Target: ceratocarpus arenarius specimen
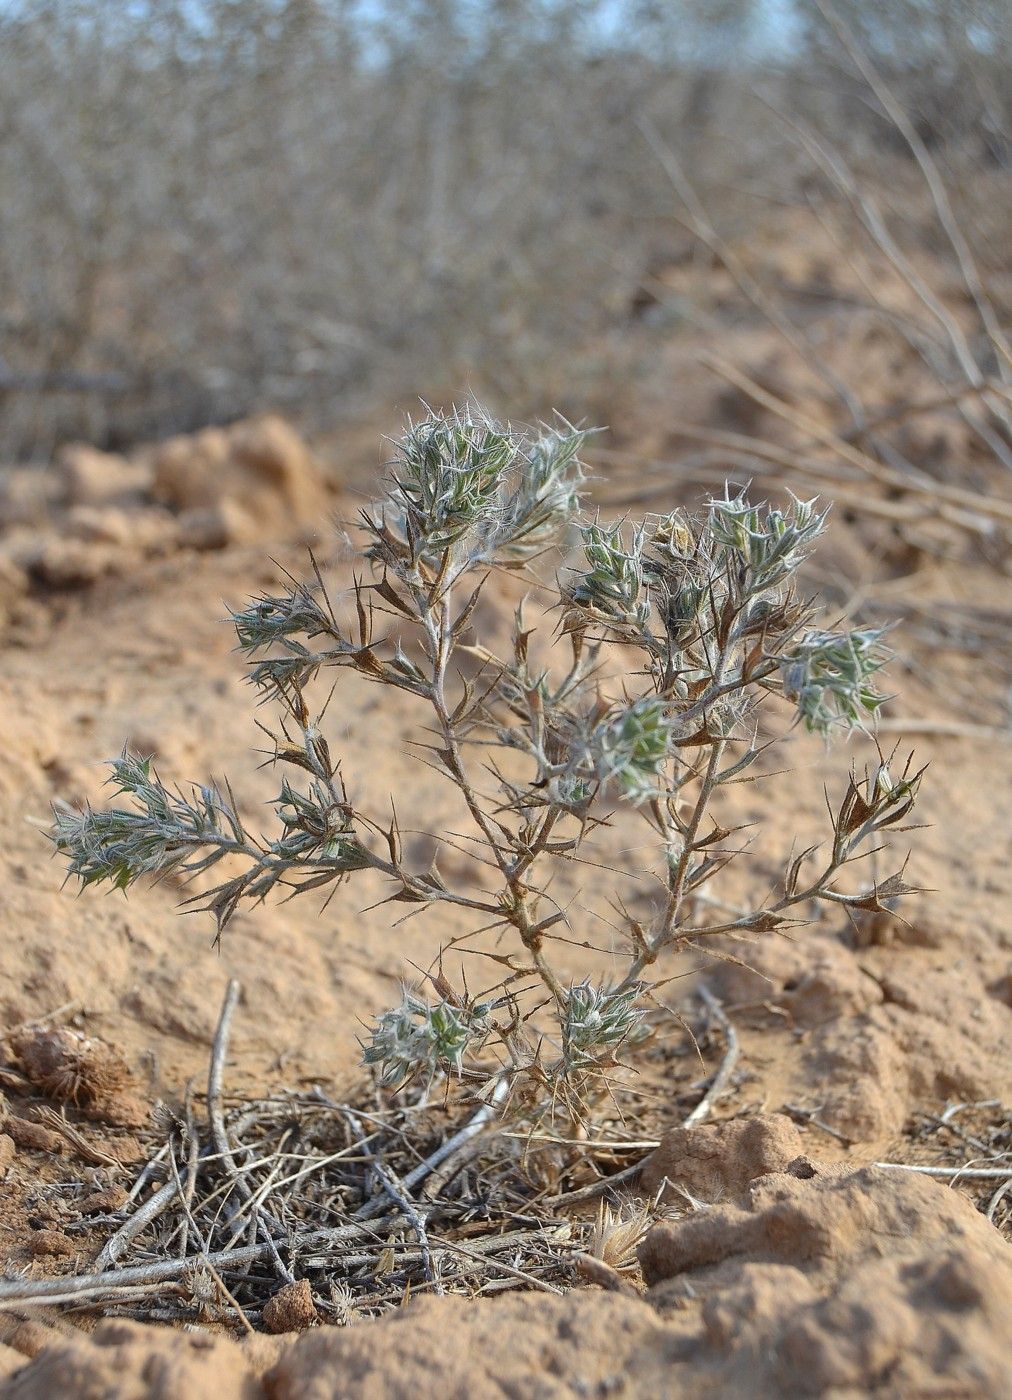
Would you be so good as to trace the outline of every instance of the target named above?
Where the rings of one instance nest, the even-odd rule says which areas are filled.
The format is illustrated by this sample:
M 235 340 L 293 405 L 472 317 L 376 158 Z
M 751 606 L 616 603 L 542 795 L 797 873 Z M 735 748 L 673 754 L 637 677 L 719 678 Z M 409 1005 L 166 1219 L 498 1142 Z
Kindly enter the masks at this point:
M 399 442 L 384 501 L 361 515 L 363 573 L 343 600 L 333 601 L 319 572 L 232 614 L 254 686 L 281 711 L 271 758 L 282 770 L 272 835 L 250 833 L 226 787 L 166 788 L 146 758 L 127 752 L 112 762 L 111 783 L 125 802 L 109 810 L 56 810 L 55 844 L 83 885 L 106 881 L 124 890 L 140 876 L 207 871 L 228 854 L 242 866 L 200 899 L 223 931 L 237 908 L 273 893 L 318 891 L 371 869 L 389 879 L 391 900 L 421 907 L 452 903 L 513 937 L 500 948 L 503 982 L 478 1000 L 437 972 L 431 979 L 435 996 L 414 988 L 378 1019 L 364 1044 L 364 1057 L 388 1083 L 445 1073 L 469 1078 L 480 1095 L 498 1083 L 503 1107 L 559 1102 L 575 1109 L 641 1029 L 653 982 L 672 954 L 719 934 L 757 935 L 802 922 L 817 900 L 872 911 L 908 891 L 900 871 L 865 885 L 845 880 L 846 868 L 907 818 L 921 773 L 877 761 L 833 805 L 827 842 L 788 854 L 781 887 L 757 906 L 720 918 L 721 902 L 702 895 L 744 845 L 719 815 L 725 785 L 751 779 L 761 750 L 753 716 L 763 697 L 777 697 L 808 728 L 828 735 L 870 722 L 883 699 L 874 683 L 886 657 L 879 630 L 824 631 L 794 589 L 796 573 L 827 524 L 814 501 L 794 500 L 786 511 L 755 504 L 727 490 L 693 518 L 682 512 L 608 525 L 581 512 L 583 432 L 563 423 L 531 433 L 515 433 L 472 409 L 410 423 Z M 307 693 L 318 673 L 343 667 L 412 696 L 427 715 L 430 739 L 425 756 L 456 787 L 469 828 L 466 849 L 486 865 L 483 881 L 451 887 L 437 868 L 409 869 L 396 816 L 382 820 L 355 808 Z M 617 802 L 630 803 L 649 828 L 662 892 L 647 919 L 629 915 L 614 877 L 625 942 L 610 980 L 565 984 L 553 965 L 553 941 L 569 917 L 546 889 L 553 864 L 571 860 Z M 547 603 L 537 649 L 522 605 L 516 612 L 510 645 L 498 656 L 472 630 L 481 587 L 500 568 L 525 572 Z M 561 549 L 554 583 L 533 576 L 532 565 Z

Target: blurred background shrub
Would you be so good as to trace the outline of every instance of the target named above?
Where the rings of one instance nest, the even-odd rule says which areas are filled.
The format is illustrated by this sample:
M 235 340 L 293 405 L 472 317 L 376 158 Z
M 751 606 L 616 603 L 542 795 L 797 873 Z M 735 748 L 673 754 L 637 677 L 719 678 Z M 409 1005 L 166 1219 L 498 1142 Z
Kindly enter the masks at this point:
M 107 448 L 234 418 L 268 405 L 324 430 L 385 395 L 467 386 L 516 412 L 599 413 L 623 352 L 623 329 L 655 304 L 654 272 L 687 253 L 670 176 L 657 152 L 670 151 L 723 229 L 741 237 L 774 204 L 810 204 L 818 182 L 789 133 L 790 121 L 827 132 L 859 173 L 883 159 L 912 160 L 823 14 L 805 0 L 170 0 L 7 0 L 0 9 L 0 452 L 8 459 L 46 459 L 63 440 L 80 436 Z M 939 165 L 956 185 L 1006 163 L 1008 6 L 997 0 L 852 0 L 835 6 L 902 101 Z

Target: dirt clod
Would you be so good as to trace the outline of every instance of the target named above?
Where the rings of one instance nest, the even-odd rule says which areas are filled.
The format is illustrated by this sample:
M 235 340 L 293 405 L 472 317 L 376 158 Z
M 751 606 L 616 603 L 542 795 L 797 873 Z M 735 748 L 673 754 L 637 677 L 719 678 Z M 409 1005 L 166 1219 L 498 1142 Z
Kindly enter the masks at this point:
M 301 1279 L 284 1286 L 268 1300 L 263 1311 L 263 1325 L 269 1333 L 278 1334 L 304 1331 L 318 1322 L 319 1318 L 313 1299 L 309 1280 Z
M 223 429 L 207 429 L 189 437 L 175 437 L 152 450 L 153 500 L 181 514 L 197 548 L 220 548 L 241 538 L 255 538 L 270 522 L 292 524 L 314 524 L 324 503 L 320 478 L 308 448 L 297 432 L 277 415 L 267 415 Z
M 531 1299 L 512 1295 L 471 1305 L 461 1298 L 419 1299 L 397 1313 L 361 1327 L 320 1329 L 299 1339 L 265 1379 L 274 1400 L 334 1400 L 354 1395 L 357 1400 L 412 1400 L 436 1394 L 448 1400 L 501 1400 L 504 1395 L 537 1396 L 539 1400 L 571 1400 L 574 1395 L 624 1396 L 670 1393 L 673 1380 L 663 1349 L 664 1330 L 647 1304 L 611 1293 L 593 1292 L 563 1298 L 539 1295 L 533 1308 Z
M 90 1337 L 83 1334 L 55 1339 L 31 1362 L 9 1380 L 0 1392 L 5 1400 L 49 1400 L 54 1396 L 114 1397 L 118 1400 L 177 1400 L 209 1396 L 217 1400 L 262 1400 L 264 1392 L 244 1363 L 239 1347 L 225 1337 L 202 1334 L 183 1334 L 166 1328 L 146 1327 L 125 1321 L 104 1321 Z
M 128 1194 L 124 1187 L 118 1184 L 112 1184 L 88 1195 L 80 1203 L 79 1209 L 82 1215 L 113 1213 L 121 1209 L 126 1203 L 128 1199 Z
M 31 1151 L 58 1154 L 65 1150 L 65 1139 L 59 1134 L 41 1125 L 15 1115 L 9 1115 L 3 1122 L 4 1131 L 18 1148 Z
M 726 1376 L 749 1355 L 758 1359 L 749 1394 L 869 1393 L 888 1375 L 891 1393 L 914 1393 L 944 1384 L 960 1393 L 998 1397 L 1012 1382 L 1012 1361 L 1003 1342 L 999 1314 L 1012 1286 L 1012 1252 L 989 1223 L 956 1193 L 923 1176 L 871 1168 L 848 1172 L 837 1167 L 805 1180 L 785 1173 L 755 1181 L 746 1207 L 717 1206 L 684 1220 L 657 1224 L 640 1247 L 640 1258 L 653 1300 L 662 1308 L 685 1297 L 684 1283 L 703 1304 L 703 1322 L 710 1340 L 724 1351 Z
M 753 1180 L 769 1173 L 788 1170 L 792 1162 L 803 1155 L 804 1143 L 798 1128 L 784 1115 L 767 1115 L 714 1124 L 703 1124 L 671 1129 L 645 1164 L 641 1176 L 641 1184 L 648 1193 L 655 1194 L 664 1186 L 664 1200 L 673 1200 L 678 1196 L 672 1187 L 683 1186 L 702 1201 L 739 1200 Z
M 74 1242 L 57 1229 L 43 1229 L 32 1233 L 28 1238 L 28 1246 L 31 1253 L 37 1256 L 50 1256 L 54 1257 L 71 1256 L 77 1253 L 78 1249 Z
M 85 443 L 70 443 L 61 448 L 55 464 L 65 500 L 71 506 L 102 507 L 119 504 L 136 496 L 148 486 L 148 473 L 142 465 L 133 463 L 118 454 L 105 452 Z

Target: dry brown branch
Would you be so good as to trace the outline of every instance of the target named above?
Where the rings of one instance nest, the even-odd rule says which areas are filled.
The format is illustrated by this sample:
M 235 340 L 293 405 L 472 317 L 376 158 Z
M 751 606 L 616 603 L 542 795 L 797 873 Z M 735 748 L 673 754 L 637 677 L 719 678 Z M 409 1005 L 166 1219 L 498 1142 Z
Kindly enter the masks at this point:
M 215 1034 L 209 1068 L 207 1096 L 207 1114 L 214 1145 L 238 1192 L 247 1203 L 253 1202 L 253 1194 L 237 1168 L 224 1120 L 222 1101 L 224 1068 L 228 1050 L 232 1020 L 241 990 L 239 982 L 235 979 L 229 979 Z M 262 1208 L 254 1203 L 256 1227 L 272 1258 L 278 1275 L 288 1284 L 296 1282 L 294 1276 L 281 1258 L 272 1231 L 271 1223 Z
M 820 12 L 833 29 L 860 73 L 881 104 L 883 110 L 907 143 L 922 173 L 932 199 L 939 223 L 944 230 L 956 255 L 964 281 L 977 307 L 983 325 L 1000 354 L 999 362 L 1006 371 L 1010 358 L 1010 347 L 992 302 L 986 291 L 971 249 L 953 209 L 945 184 L 934 160 L 912 121 L 836 9 L 826 0 L 816 0 Z
M 603 1192 L 633 1181 L 641 1171 L 643 1162 L 639 1161 L 615 1173 L 604 1177 L 583 1187 L 551 1197 L 552 1208 L 557 1209 L 593 1199 Z
M 720 357 L 704 355 L 702 360 L 722 377 L 740 389 L 756 402 L 790 423 L 807 436 L 817 441 L 876 482 L 897 490 L 925 495 L 941 503 L 948 503 L 979 515 L 1012 522 L 1012 503 L 995 497 L 982 497 L 977 493 L 934 480 L 922 473 L 908 475 L 883 465 L 831 430 L 763 388 L 741 370 Z
M 500 1260 L 495 1260 L 495 1267 L 512 1278 L 518 1280 L 539 1291 L 543 1291 L 560 1295 L 564 1294 L 564 1289 L 530 1273 L 516 1268 Z M 486 1262 L 487 1255 L 477 1253 L 472 1247 L 463 1245 L 458 1241 L 443 1238 L 438 1246 L 481 1262 Z
M 846 198 L 871 240 L 945 333 L 955 358 L 968 382 L 978 388 L 983 382 L 983 374 L 957 321 L 922 275 L 917 270 L 891 233 L 878 205 L 851 170 L 840 152 L 829 146 L 804 124 L 779 111 L 777 115 L 798 137 L 810 157 Z
M 986 1218 L 993 1223 L 999 1205 L 1003 1199 L 1012 1189 L 1012 1172 L 1010 1172 L 1008 1179 L 999 1186 L 990 1199 L 985 1212 Z
M 637 124 L 688 211 L 688 219 L 676 218 L 706 247 L 718 258 L 747 299 L 761 312 L 803 362 L 812 366 L 832 391 L 842 399 L 850 412 L 854 430 L 862 430 L 865 425 L 864 413 L 859 400 L 850 387 L 819 353 L 812 343 L 781 310 L 715 228 L 701 200 L 689 181 L 673 150 L 661 138 L 652 122 L 641 116 Z
M 808 1108 L 801 1105 L 784 1103 L 783 1111 L 797 1122 L 811 1125 L 842 1143 L 846 1147 L 852 1146 L 852 1141 L 846 1135 L 820 1117 L 822 1107 Z
M 528 1145 L 538 1144 L 564 1146 L 587 1150 L 605 1150 L 613 1152 L 648 1151 L 660 1146 L 658 1139 L 638 1139 L 634 1140 L 581 1138 L 565 1138 L 539 1134 L 529 1134 L 503 1131 L 501 1136 L 522 1141 Z
M 708 1116 L 714 1104 L 726 1091 L 740 1055 L 740 1042 L 736 1029 L 719 1001 L 704 984 L 699 984 L 698 993 L 708 1012 L 720 1025 L 726 1042 L 725 1053 L 720 1065 L 703 1097 L 683 1122 L 683 1126 L 690 1126 L 703 1120 Z
M 634 1298 L 640 1297 L 638 1290 L 615 1269 L 602 1260 L 578 1251 L 573 1257 L 573 1264 L 578 1274 L 586 1281 L 611 1292 L 616 1292 Z
M 104 1296 L 135 1285 L 152 1286 L 181 1279 L 196 1261 L 190 1257 L 181 1259 L 158 1260 L 150 1263 L 93 1273 L 56 1278 L 0 1282 L 0 1308 L 15 1307 L 34 1300 L 53 1302 L 71 1298 Z M 250 1263 L 267 1257 L 270 1251 L 262 1244 L 217 1252 L 207 1257 L 212 1264 L 232 1267 Z
M 427 1232 L 424 1212 L 414 1202 L 391 1170 L 383 1164 L 378 1155 L 368 1150 L 364 1145 L 364 1134 L 358 1117 L 352 1111 L 346 1111 L 345 1115 L 359 1139 L 360 1148 L 369 1160 L 372 1170 L 387 1196 L 395 1205 L 399 1206 L 411 1224 L 418 1239 L 426 1280 L 433 1285 L 437 1294 L 442 1295 L 446 1292 L 434 1263 Z
M 782 487 L 793 476 L 811 477 L 836 502 L 855 512 L 899 524 L 913 524 L 934 518 L 939 513 L 928 500 L 893 501 L 847 488 L 851 478 L 834 473 L 830 467 L 807 460 L 757 440 L 679 425 L 678 436 L 716 442 L 733 438 L 750 445 L 746 451 L 729 448 L 697 459 L 665 460 L 619 450 L 597 448 L 592 457 L 648 467 L 665 474 L 652 485 L 623 485 L 620 478 L 613 478 L 609 488 L 598 494 L 603 504 L 623 508 L 671 500 L 679 479 L 721 485 L 730 478 L 743 486 L 755 482 L 766 489 Z M 952 523 L 978 534 L 979 522 L 952 519 Z M 769 462 L 784 469 L 773 473 L 766 467 Z
M 877 727 L 879 732 L 957 738 L 1000 744 L 1012 742 L 1012 729 L 955 721 L 938 720 L 926 718 L 907 718 L 890 716 L 879 720 Z
M 881 410 L 860 429 L 849 429 L 839 435 L 848 442 L 855 442 L 874 433 L 882 428 L 895 427 L 922 415 L 958 405 L 964 399 L 979 395 L 984 392 L 1004 388 L 987 379 L 982 385 L 964 384 L 958 385 L 932 397 L 911 402 L 902 402 Z
M 86 1136 L 62 1114 L 55 1111 L 47 1105 L 39 1105 L 35 1110 L 35 1117 L 39 1123 L 64 1137 L 72 1146 L 75 1152 L 84 1160 L 99 1166 L 122 1168 L 124 1163 L 120 1156 Z
M 914 1172 L 931 1176 L 948 1177 L 953 1178 L 952 1184 L 958 1179 L 1012 1179 L 1012 1162 L 1003 1167 L 975 1167 L 967 1165 L 944 1166 L 901 1163 L 880 1161 L 873 1164 L 876 1168 Z
M 479 1135 L 494 1121 L 496 1108 L 506 1096 L 509 1086 L 507 1077 L 500 1077 L 494 1086 L 487 1103 L 481 1105 L 462 1128 L 408 1172 L 401 1183 L 408 1191 L 423 1183 L 437 1168 L 444 1167 L 432 1194 L 448 1181 L 467 1159 L 466 1154 L 476 1147 Z M 366 1220 L 379 1212 L 380 1202 L 367 1203 L 356 1215 L 355 1219 Z
M 96 1272 L 101 1273 L 116 1263 L 133 1240 L 168 1208 L 179 1193 L 178 1178 L 167 1182 L 149 1198 L 106 1243 L 96 1259 Z

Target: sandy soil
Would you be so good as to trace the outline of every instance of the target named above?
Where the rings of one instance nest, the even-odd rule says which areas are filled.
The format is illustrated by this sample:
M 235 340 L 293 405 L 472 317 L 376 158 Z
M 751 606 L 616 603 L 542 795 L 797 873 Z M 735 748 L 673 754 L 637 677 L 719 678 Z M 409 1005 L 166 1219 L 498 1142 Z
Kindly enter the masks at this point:
M 642 1257 L 645 1290 L 577 1288 L 564 1298 L 519 1294 L 486 1301 L 423 1299 L 382 1320 L 247 1343 L 106 1321 L 88 1338 L 67 1322 L 1 1317 L 3 1396 L 536 1396 L 864 1394 L 1000 1396 L 1012 1388 L 1012 1363 L 1001 1321 L 1012 1281 L 1012 1251 L 982 1214 L 995 1182 L 951 1188 L 933 1179 L 870 1167 L 875 1161 L 967 1161 L 975 1132 L 1008 1133 L 1010 1006 L 1012 770 L 1008 735 L 918 734 L 918 756 L 930 760 L 907 878 L 932 890 L 856 929 L 830 916 L 791 939 L 768 938 L 703 971 L 740 1032 L 743 1055 L 714 1123 L 665 1138 L 639 1189 L 673 1191 L 674 1218 L 649 1235 Z M 309 901 L 240 914 L 217 950 L 205 918 L 177 916 L 178 886 L 73 899 L 40 834 L 53 798 L 101 800 L 102 760 L 129 742 L 156 757 L 167 779 L 229 774 L 244 812 L 253 818 L 271 783 L 249 757 L 260 743 L 223 610 L 304 565 L 303 539 L 313 537 L 337 583 L 350 580 L 349 552 L 327 517 L 352 513 L 376 463 L 355 439 L 350 472 L 319 464 L 284 424 L 270 418 L 118 459 L 75 448 L 46 474 L 8 470 L 0 499 L 0 610 L 7 616 L 0 689 L 5 744 L 0 769 L 0 1018 L 6 1119 L 0 1130 L 0 1256 L 36 1274 L 88 1265 L 141 1155 L 146 1105 L 178 1098 L 189 1076 L 202 1075 L 226 979 L 240 977 L 244 993 L 228 1073 L 234 1092 L 315 1084 L 346 1094 L 361 1080 L 355 1036 L 360 1021 L 395 998 L 401 979 L 464 926 L 446 918 L 396 928 L 388 907 L 360 913 L 379 891 L 354 885 L 318 914 Z M 1007 605 L 1007 580 L 986 563 L 940 559 L 842 515 L 814 576 L 836 601 L 908 619 L 897 635 L 893 721 L 1007 724 L 1008 670 L 993 630 Z M 405 828 L 454 829 L 452 793 L 401 756 L 415 720 L 409 708 L 346 676 L 330 712 L 332 742 L 345 754 L 352 791 L 379 810 L 395 789 Z M 866 752 L 796 741 L 791 772 L 733 792 L 735 818 L 764 817 L 764 842 L 740 889 L 768 882 L 792 841 L 821 831 L 824 796 Z M 59 1094 L 24 1025 L 48 1015 L 72 1037 L 73 1054 L 113 1055 L 109 1093 L 72 1110 L 76 1143 L 38 1111 Z M 699 1063 L 678 1043 L 645 1059 L 660 1130 L 677 1123 L 699 1095 Z M 598 942 L 608 884 L 584 872 L 577 892 Z M 503 628 L 519 593 L 509 581 L 484 605 L 483 627 Z M 601 849 L 636 883 L 638 866 L 621 825 Z M 600 965 L 600 955 L 570 947 L 573 974 Z M 988 1104 L 940 1128 L 947 1104 Z M 424 863 L 432 844 L 417 834 L 412 855 Z M 659 419 L 649 392 L 638 411 Z M 635 439 L 636 413 L 621 430 Z

